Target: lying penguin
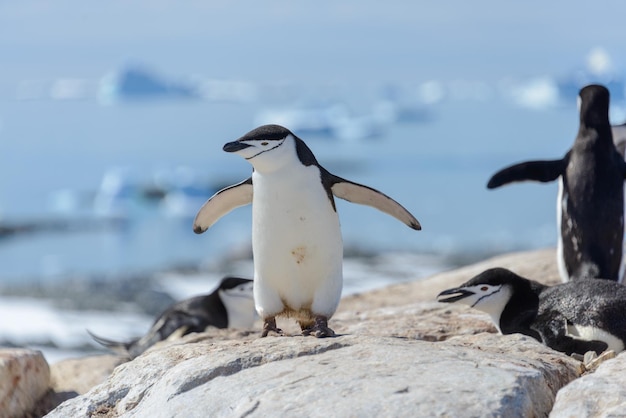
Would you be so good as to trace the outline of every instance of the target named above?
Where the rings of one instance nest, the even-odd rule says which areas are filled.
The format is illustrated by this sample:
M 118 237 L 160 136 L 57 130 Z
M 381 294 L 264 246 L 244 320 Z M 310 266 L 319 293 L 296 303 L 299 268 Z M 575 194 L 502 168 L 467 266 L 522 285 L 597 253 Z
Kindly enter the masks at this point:
M 252 204 L 252 244 L 254 263 L 254 296 L 256 308 L 264 322 L 262 338 L 270 332 L 283 333 L 276 325 L 276 316 L 293 317 L 299 324 L 303 334 L 319 337 L 334 336 L 334 331 L 328 327 L 328 321 L 334 313 L 340 300 L 343 279 L 342 272 L 343 247 L 339 221 L 333 196 L 352 202 L 372 206 L 398 219 L 415 230 L 422 229 L 417 219 L 396 201 L 376 190 L 331 174 L 318 163 L 312 152 L 303 141 L 286 128 L 276 125 L 265 125 L 253 130 L 237 140 L 224 145 L 223 150 L 243 156 L 253 167 L 252 177 L 219 191 L 202 206 L 194 222 L 194 231 L 200 234 L 237 206 Z
M 193 297 L 176 303 L 167 308 L 155 321 L 146 335 L 127 342 L 118 342 L 99 337 L 88 331 L 95 341 L 112 350 L 128 356 L 132 359 L 138 356 L 156 343 L 167 339 L 175 335 L 180 338 L 185 335 L 196 332 L 203 332 L 207 327 L 212 326 L 218 328 L 235 328 L 248 329 L 252 327 L 256 317 L 254 306 L 252 280 L 235 277 L 224 277 L 217 288 L 210 294 Z
M 532 161 L 516 164 L 501 170 L 492 176 L 487 186 L 490 190 L 512 182 L 529 180 L 543 182 L 549 182 L 559 179 L 559 193 L 557 201 L 558 240 L 557 255 L 560 276 L 564 282 L 573 279 L 588 277 L 599 277 L 616 281 L 620 280 L 624 226 L 624 180 L 626 176 L 626 162 L 614 144 L 612 131 L 621 135 L 622 127 L 611 127 L 609 120 L 609 91 L 601 85 L 588 85 L 579 92 L 580 126 L 573 146 L 562 159 L 546 161 Z
M 443 291 L 438 296 L 438 302 L 464 304 L 488 313 L 498 329 L 503 334 L 521 333 L 533 337 L 553 349 L 570 355 L 574 353 L 583 355 L 590 350 L 599 354 L 606 350 L 623 351 L 626 343 L 626 287 L 613 281 L 602 279 L 583 279 L 552 286 L 547 286 L 520 276 L 504 268 L 493 268 L 481 273 L 459 287 Z

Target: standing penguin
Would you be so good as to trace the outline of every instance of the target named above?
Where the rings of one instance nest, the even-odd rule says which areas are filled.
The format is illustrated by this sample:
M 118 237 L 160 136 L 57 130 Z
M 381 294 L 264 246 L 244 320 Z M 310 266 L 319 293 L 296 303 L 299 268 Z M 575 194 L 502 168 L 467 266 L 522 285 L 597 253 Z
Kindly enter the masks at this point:
M 236 153 L 252 164 L 253 172 L 250 178 L 219 191 L 202 206 L 194 222 L 194 232 L 202 233 L 233 208 L 252 203 L 252 243 L 254 263 L 254 296 L 256 309 L 264 322 L 262 338 L 271 331 L 282 334 L 276 323 L 276 316 L 294 317 L 300 325 L 303 335 L 313 334 L 317 337 L 335 336 L 333 330 L 328 327 L 328 320 L 334 314 L 340 299 L 343 279 L 342 272 L 343 247 L 339 222 L 333 195 L 351 202 L 372 206 L 400 220 L 415 230 L 421 229 L 418 220 L 396 201 L 376 190 L 335 176 L 322 167 L 306 144 L 286 128 L 276 125 L 265 125 L 251 131 L 236 141 L 224 144 L 223 151 Z
M 559 178 L 559 193 L 557 203 L 557 219 L 559 231 L 557 253 L 559 272 L 563 281 L 588 277 L 598 277 L 619 281 L 622 257 L 624 198 L 623 184 L 626 173 L 626 162 L 614 145 L 609 120 L 609 91 L 601 85 L 588 85 L 579 92 L 580 126 L 573 146 L 562 159 L 546 161 L 532 161 L 517 164 L 497 172 L 489 181 L 487 186 L 490 190 L 512 182 L 527 180 L 549 182 Z
M 196 332 L 203 332 L 207 327 L 212 326 L 218 328 L 251 328 L 256 318 L 253 297 L 253 280 L 235 277 L 225 277 L 220 282 L 217 288 L 210 294 L 192 297 L 176 303 L 167 308 L 154 322 L 149 331 L 142 337 L 126 342 L 113 341 L 95 335 L 88 331 L 95 341 L 112 350 L 127 354 L 132 360 L 158 342 L 168 339 L 175 335 L 179 337 Z
M 599 354 L 608 349 L 617 352 L 624 350 L 626 342 L 626 286 L 604 279 L 582 279 L 552 286 L 548 286 L 522 277 L 504 268 L 492 268 L 476 276 L 459 287 L 443 291 L 438 296 L 438 302 L 464 304 L 489 314 L 501 334 L 521 333 L 532 337 L 555 350 L 568 354 L 576 353 L 582 355 L 589 351 L 594 351 Z

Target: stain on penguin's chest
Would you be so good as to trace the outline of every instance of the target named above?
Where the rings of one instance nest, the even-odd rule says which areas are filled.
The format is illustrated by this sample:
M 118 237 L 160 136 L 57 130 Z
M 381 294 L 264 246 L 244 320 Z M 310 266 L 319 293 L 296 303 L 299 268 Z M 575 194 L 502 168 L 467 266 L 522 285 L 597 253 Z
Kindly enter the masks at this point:
M 307 255 L 307 247 L 305 246 L 297 246 L 291 250 L 291 254 L 298 265 L 302 264 L 305 260 Z

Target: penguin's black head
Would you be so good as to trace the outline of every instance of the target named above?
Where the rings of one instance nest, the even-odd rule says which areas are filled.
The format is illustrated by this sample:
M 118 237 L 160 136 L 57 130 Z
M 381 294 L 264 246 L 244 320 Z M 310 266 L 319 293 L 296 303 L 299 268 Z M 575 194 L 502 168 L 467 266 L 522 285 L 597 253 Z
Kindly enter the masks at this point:
M 580 120 L 581 126 L 609 126 L 609 110 L 610 94 L 607 88 L 601 85 L 593 84 L 582 88 L 579 93 L 579 102 Z
M 457 303 L 464 304 L 488 313 L 494 317 L 499 318 L 506 305 L 518 287 L 529 281 L 504 268 L 492 268 L 474 277 L 459 287 L 446 290 L 440 293 L 437 297 L 439 302 L 448 303 Z
M 228 328 L 247 328 L 251 327 L 256 317 L 253 293 L 253 280 L 234 277 L 226 277 L 222 279 L 216 292 L 225 310 L 227 321 Z
M 226 307 L 233 307 L 233 304 L 239 304 L 246 300 L 253 301 L 253 280 L 229 276 L 222 279 L 217 289 L 212 293 L 215 294 L 216 292 Z
M 264 125 L 249 132 L 236 141 L 230 142 L 224 145 L 223 150 L 227 152 L 234 152 L 246 159 L 253 165 L 255 171 L 262 172 L 270 172 L 299 160 L 301 164 L 306 166 L 315 165 L 319 165 L 315 157 L 312 152 L 305 143 L 288 129 L 279 125 Z
M 228 290 L 236 288 L 245 285 L 252 284 L 253 280 L 242 278 L 237 277 L 227 276 L 222 279 L 218 287 L 219 290 Z
M 224 145 L 223 150 L 227 152 L 239 152 L 245 158 L 249 160 L 261 154 L 272 150 L 280 146 L 288 136 L 293 134 L 287 129 L 278 125 L 263 125 L 249 132 L 237 140 Z M 246 150 L 244 153 L 240 151 Z

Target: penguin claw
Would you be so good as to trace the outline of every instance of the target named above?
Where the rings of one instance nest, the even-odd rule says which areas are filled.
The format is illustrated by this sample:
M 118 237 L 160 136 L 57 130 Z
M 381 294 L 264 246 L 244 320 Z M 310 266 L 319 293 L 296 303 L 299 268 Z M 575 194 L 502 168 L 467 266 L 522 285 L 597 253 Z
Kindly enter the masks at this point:
M 283 330 L 277 327 L 275 317 L 271 317 L 273 318 L 269 318 L 265 319 L 262 332 L 261 337 L 262 338 L 266 337 L 269 333 L 271 331 L 275 332 L 280 336 L 284 335 Z
M 327 317 L 321 316 L 317 316 L 314 323 L 310 326 L 306 327 L 302 329 L 302 335 L 305 336 L 313 335 L 317 338 L 334 337 L 336 334 L 332 329 L 328 327 L 328 321 Z

